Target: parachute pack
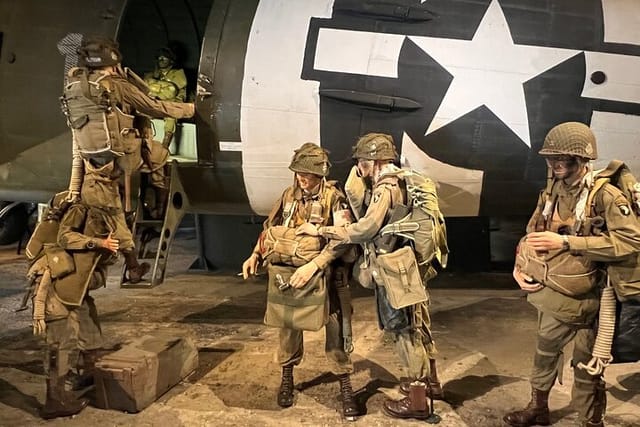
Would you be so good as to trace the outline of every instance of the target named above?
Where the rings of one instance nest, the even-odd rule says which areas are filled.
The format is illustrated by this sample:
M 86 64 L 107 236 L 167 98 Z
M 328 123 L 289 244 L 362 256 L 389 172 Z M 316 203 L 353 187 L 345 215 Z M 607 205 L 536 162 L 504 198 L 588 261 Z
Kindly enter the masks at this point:
M 619 188 L 629 203 L 630 209 L 629 215 L 633 215 L 636 220 L 640 220 L 640 184 L 625 164 L 619 160 L 612 160 L 606 168 L 596 172 L 593 186 L 587 199 L 587 205 L 591 210 L 590 215 L 593 215 L 595 199 L 600 189 L 608 183 Z M 634 295 L 637 299 L 640 295 L 640 253 L 621 261 L 607 264 L 607 272 L 609 279 L 615 290 L 616 295 L 619 300 L 625 300 Z
M 89 75 L 89 71 L 85 68 L 71 68 L 67 76 L 67 80 L 61 100 L 61 108 L 67 119 L 68 125 L 72 131 L 75 147 L 83 158 L 113 158 L 122 156 L 125 152 L 129 151 L 126 144 L 128 133 L 133 131 L 133 116 L 125 114 L 116 106 L 108 89 L 102 82 L 104 75 L 100 76 L 96 79 Z
M 432 261 L 437 261 L 439 267 L 444 268 L 446 267 L 449 250 L 447 244 L 446 227 L 442 213 L 440 212 L 436 188 L 436 184 L 430 179 L 415 170 L 403 169 L 398 169 L 397 176 L 405 180 L 407 197 L 408 213 L 397 221 L 390 222 L 382 228 L 380 234 L 383 236 L 391 234 L 405 238 L 411 241 L 419 265 L 427 267 L 429 271 L 428 276 L 432 277 L 437 274 Z

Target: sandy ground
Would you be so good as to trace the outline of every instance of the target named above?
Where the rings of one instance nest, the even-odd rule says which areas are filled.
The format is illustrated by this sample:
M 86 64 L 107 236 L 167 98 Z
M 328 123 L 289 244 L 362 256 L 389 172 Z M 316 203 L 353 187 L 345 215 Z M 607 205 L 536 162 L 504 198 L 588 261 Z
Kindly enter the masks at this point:
M 295 371 L 296 401 L 292 408 L 281 410 L 275 401 L 280 369 L 273 361 L 278 332 L 263 325 L 266 282 L 260 278 L 246 282 L 231 273 L 188 273 L 187 269 L 194 257 L 194 238 L 183 235 L 172 251 L 166 283 L 152 289 L 119 289 L 118 283 L 119 268 L 112 269 L 108 287 L 94 292 L 107 344 L 114 345 L 159 330 L 189 333 L 195 338 L 199 351 L 199 367 L 194 373 L 140 413 L 132 414 L 89 407 L 75 417 L 44 421 L 37 416 L 45 394 L 42 364 L 43 345 L 31 335 L 29 311 L 13 313 L 21 298 L 26 264 L 14 247 L 0 249 L 0 426 L 58 425 L 82 426 L 331 426 L 342 423 L 357 426 L 425 425 L 417 421 L 399 421 L 385 416 L 380 409 L 385 396 L 398 397 L 397 383 L 402 373 L 391 343 L 378 328 L 371 292 L 354 287 L 354 373 L 352 380 L 364 415 L 351 424 L 341 418 L 338 379 L 326 371 L 323 331 L 305 334 L 305 360 Z M 442 417 L 441 426 L 501 426 L 503 413 L 528 403 L 529 387 L 527 380 L 534 349 L 535 312 L 512 283 L 507 274 L 486 274 L 464 276 L 442 274 L 435 282 L 431 291 L 433 328 L 439 350 L 438 363 L 447 401 L 435 403 L 435 410 Z M 606 426 L 630 427 L 640 425 L 640 371 L 638 364 L 611 365 L 606 374 L 609 401 Z M 552 420 L 556 426 L 574 426 L 577 419 L 569 407 L 573 371 L 565 365 L 563 385 L 555 385 L 551 395 Z

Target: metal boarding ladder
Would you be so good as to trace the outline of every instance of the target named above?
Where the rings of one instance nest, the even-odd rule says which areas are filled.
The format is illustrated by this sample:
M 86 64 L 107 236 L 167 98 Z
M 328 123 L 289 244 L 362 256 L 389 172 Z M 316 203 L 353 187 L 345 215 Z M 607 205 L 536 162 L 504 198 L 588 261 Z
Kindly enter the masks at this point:
M 125 288 L 151 288 L 160 284 L 164 281 L 170 249 L 179 226 L 185 215 L 193 211 L 181 180 L 177 158 L 182 162 L 193 162 L 197 161 L 195 134 L 195 126 L 187 123 L 183 124 L 179 123 L 180 151 L 170 163 L 170 175 L 169 194 L 164 214 L 161 219 L 150 219 L 144 218 L 143 202 L 139 201 L 136 210 L 136 219 L 132 226 L 132 233 L 135 239 L 139 262 L 151 262 L 151 270 L 140 283 L 132 284 L 126 281 L 126 265 L 123 269 L 120 287 Z M 155 128 L 159 130 L 155 137 L 162 138 L 162 127 L 158 120 L 154 120 Z M 202 245 L 199 244 L 198 258 L 201 262 L 205 259 L 203 254 Z M 157 247 L 155 252 L 150 251 L 150 245 L 157 239 Z M 198 233 L 198 218 L 196 214 L 196 232 Z M 146 191 L 153 191 L 150 185 Z M 198 243 L 201 238 L 198 234 Z

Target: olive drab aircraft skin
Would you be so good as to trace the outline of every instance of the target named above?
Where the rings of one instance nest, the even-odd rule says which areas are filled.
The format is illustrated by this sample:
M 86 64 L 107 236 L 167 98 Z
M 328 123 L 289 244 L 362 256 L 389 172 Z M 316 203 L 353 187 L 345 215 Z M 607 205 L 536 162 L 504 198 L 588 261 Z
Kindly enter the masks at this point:
M 598 138 L 599 166 L 614 158 L 624 159 L 636 174 L 640 172 L 640 79 L 640 4 L 635 0 L 361 0 L 211 0 L 180 2 L 165 0 L 110 0 L 89 3 L 81 0 L 21 1 L 0 0 L 0 201 L 44 201 L 68 185 L 71 139 L 58 105 L 65 70 L 77 64 L 76 48 L 85 34 L 101 34 L 118 38 L 125 64 L 140 74 L 152 68 L 154 51 L 170 42 L 177 44 L 196 104 L 197 143 L 189 162 L 179 163 L 181 179 L 199 213 L 230 215 L 264 215 L 293 177 L 287 167 L 294 148 L 306 141 L 318 142 L 331 152 L 331 178 L 344 179 L 352 163 L 350 150 L 359 135 L 372 131 L 393 134 L 403 162 L 437 180 L 442 210 L 453 225 L 462 217 L 481 228 L 477 235 L 488 241 L 488 218 L 527 217 L 547 174 L 543 159 L 537 153 L 548 130 L 562 121 L 579 121 L 589 124 Z

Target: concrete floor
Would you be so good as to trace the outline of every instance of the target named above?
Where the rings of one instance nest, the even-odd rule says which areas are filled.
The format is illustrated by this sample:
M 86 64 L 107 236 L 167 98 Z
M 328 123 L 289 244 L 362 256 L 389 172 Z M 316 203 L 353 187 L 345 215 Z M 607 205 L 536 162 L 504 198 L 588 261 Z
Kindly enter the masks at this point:
M 117 282 L 118 268 L 112 269 L 108 288 L 94 292 L 107 343 L 113 345 L 159 330 L 172 330 L 193 335 L 199 349 L 200 362 L 197 371 L 140 413 L 132 414 L 89 407 L 77 416 L 45 422 L 37 416 L 44 399 L 44 380 L 41 361 L 43 350 L 42 343 L 31 335 L 29 311 L 14 313 L 21 297 L 27 263 L 10 247 L 0 251 L 0 426 L 55 425 L 84 426 L 326 426 L 344 423 L 359 426 L 425 425 L 417 421 L 399 421 L 385 416 L 380 409 L 385 396 L 398 397 L 397 380 L 402 374 L 391 345 L 377 325 L 371 292 L 354 287 L 354 373 L 352 380 L 365 414 L 352 424 L 340 417 L 337 379 L 326 372 L 323 332 L 305 333 L 305 361 L 295 370 L 296 404 L 283 411 L 274 402 L 279 380 L 279 367 L 273 361 L 278 332 L 262 325 L 266 284 L 263 277 L 245 282 L 234 274 L 186 273 L 195 252 L 193 238 L 186 237 L 178 241 L 171 254 L 168 276 L 164 284 L 152 289 L 119 289 Z M 529 387 L 527 380 L 534 349 L 535 310 L 528 304 L 508 275 L 494 274 L 460 276 L 444 273 L 436 280 L 431 291 L 433 328 L 439 350 L 437 358 L 447 401 L 435 403 L 435 409 L 442 418 L 441 426 L 501 427 L 503 413 L 528 403 Z M 637 364 L 613 365 L 607 370 L 608 398 L 607 426 L 627 427 L 640 425 L 640 371 Z M 568 406 L 572 381 L 572 370 L 565 366 L 565 384 L 553 387 L 550 404 L 554 426 L 575 426 L 575 415 Z

